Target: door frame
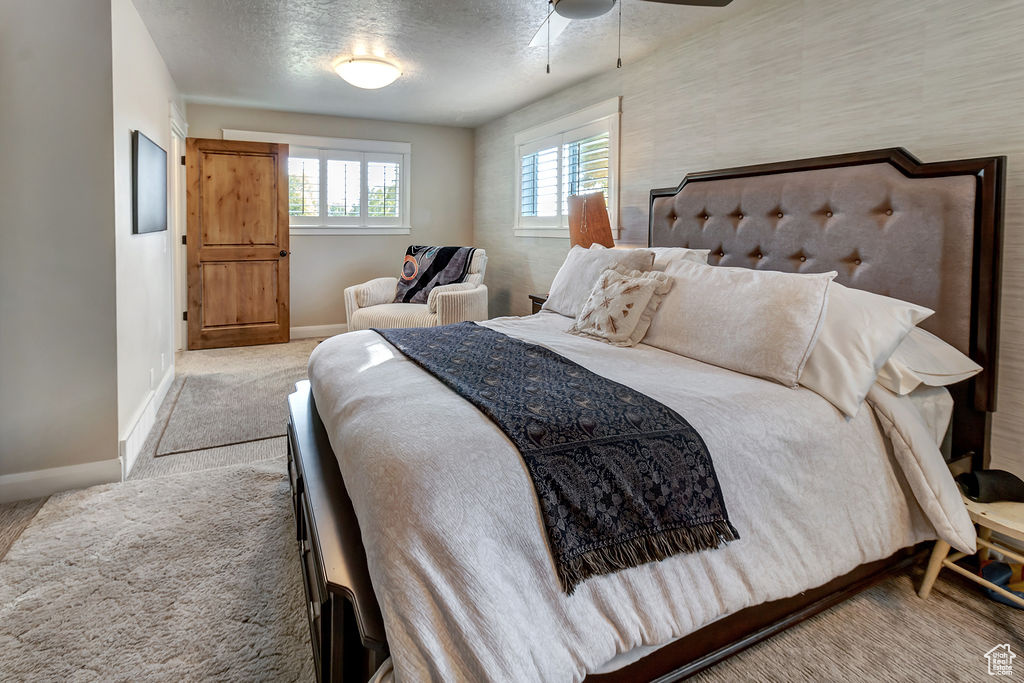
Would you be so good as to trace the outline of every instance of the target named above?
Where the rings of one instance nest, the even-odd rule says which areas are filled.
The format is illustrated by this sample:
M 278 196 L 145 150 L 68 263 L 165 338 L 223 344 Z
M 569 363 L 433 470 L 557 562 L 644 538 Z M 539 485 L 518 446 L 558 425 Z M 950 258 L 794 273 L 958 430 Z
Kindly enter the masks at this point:
M 171 161 L 171 200 L 169 204 L 171 213 L 172 236 L 174 304 L 171 325 L 174 332 L 175 351 L 185 350 L 187 343 L 187 324 L 184 313 L 187 309 L 187 251 L 183 240 L 187 230 L 186 219 L 187 215 L 186 200 L 186 168 L 182 160 L 186 152 L 185 142 L 188 131 L 187 120 L 175 102 L 170 101 Z

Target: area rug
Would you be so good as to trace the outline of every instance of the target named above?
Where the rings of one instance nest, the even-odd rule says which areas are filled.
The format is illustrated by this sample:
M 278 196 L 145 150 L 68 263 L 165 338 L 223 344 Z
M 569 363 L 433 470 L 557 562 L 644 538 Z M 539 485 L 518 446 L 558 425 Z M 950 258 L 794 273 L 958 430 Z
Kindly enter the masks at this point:
M 103 486 L 51 496 L 0 562 L 0 680 L 57 680 L 96 681 L 180 680 L 315 681 L 290 505 L 290 496 L 283 458 L 261 463 Z
M 263 371 L 225 372 L 186 375 L 177 379 L 169 394 L 173 402 L 171 415 L 157 443 L 156 456 L 163 456 L 213 448 L 283 436 L 286 432 L 287 417 L 286 396 L 294 391 L 295 383 L 306 377 L 306 369 L 303 363 L 300 367 L 275 368 Z

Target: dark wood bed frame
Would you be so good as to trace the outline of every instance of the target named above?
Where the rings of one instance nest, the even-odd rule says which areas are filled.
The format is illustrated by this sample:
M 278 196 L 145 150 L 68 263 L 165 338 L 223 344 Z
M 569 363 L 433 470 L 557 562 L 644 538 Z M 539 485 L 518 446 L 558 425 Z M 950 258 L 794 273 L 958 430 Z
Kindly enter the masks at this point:
M 382 615 L 373 590 L 359 526 L 325 428 L 316 409 L 309 382 L 303 380 L 289 398 L 288 464 L 313 651 L 319 681 L 367 681 L 389 653 Z M 687 183 L 883 162 L 890 163 L 908 177 L 971 175 L 977 179 L 972 285 L 970 354 L 985 370 L 973 380 L 952 388 L 956 404 L 953 421 L 953 469 L 981 468 L 987 460 L 991 412 L 995 409 L 996 365 L 1005 156 L 924 164 L 901 148 L 874 151 L 690 174 L 675 188 L 652 190 L 651 199 L 677 194 Z M 700 629 L 614 672 L 587 677 L 593 681 L 677 680 L 695 674 L 744 649 L 837 604 L 918 560 L 924 549 L 907 548 L 890 557 L 864 565 L 817 588 L 787 598 L 750 607 Z

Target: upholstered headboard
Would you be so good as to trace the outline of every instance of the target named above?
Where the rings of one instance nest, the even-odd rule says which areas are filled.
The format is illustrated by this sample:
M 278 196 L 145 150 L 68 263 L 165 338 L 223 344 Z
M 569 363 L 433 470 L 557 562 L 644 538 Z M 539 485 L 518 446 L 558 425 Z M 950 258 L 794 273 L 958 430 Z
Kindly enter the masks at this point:
M 937 313 L 921 325 L 969 355 L 985 369 L 967 388 L 959 387 L 954 393 L 961 409 L 954 421 L 954 456 L 973 451 L 979 459 L 987 451 L 988 413 L 995 409 L 999 274 L 1005 156 L 924 164 L 901 147 L 866 152 L 690 174 L 676 187 L 651 190 L 649 245 L 711 249 L 710 264 L 798 272 L 837 271 L 840 283 L 927 306 Z

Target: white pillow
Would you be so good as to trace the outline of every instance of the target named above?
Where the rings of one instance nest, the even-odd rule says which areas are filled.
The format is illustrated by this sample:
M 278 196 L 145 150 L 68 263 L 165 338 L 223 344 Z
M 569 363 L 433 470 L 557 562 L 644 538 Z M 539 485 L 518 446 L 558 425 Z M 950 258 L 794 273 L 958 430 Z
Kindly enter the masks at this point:
M 628 270 L 651 271 L 654 254 L 647 250 L 587 249 L 575 245 L 570 251 L 552 283 L 548 297 L 542 308 L 546 310 L 553 311 L 576 319 L 601 274 L 606 270 L 621 266 Z
M 694 249 L 679 247 L 646 247 L 645 249 L 655 254 L 652 270 L 657 271 L 665 271 L 666 267 L 672 262 L 676 260 L 688 260 L 699 263 L 706 264 L 710 253 L 710 249 Z M 605 249 L 604 245 L 596 244 L 591 245 L 590 249 Z
M 877 382 L 892 392 L 902 395 L 910 394 L 920 385 L 936 387 L 950 385 L 972 377 L 981 371 L 982 367 L 958 350 L 934 335 L 922 329 L 913 328 L 878 372 Z
M 677 260 L 686 260 L 704 264 L 708 263 L 708 257 L 710 253 L 710 249 L 693 249 L 678 247 L 649 247 L 648 249 L 654 252 L 655 256 L 652 270 L 663 271 L 673 262 Z
M 943 387 L 935 387 L 922 385 L 905 396 L 913 405 L 935 438 L 936 445 L 942 449 L 950 426 L 954 404 L 953 398 L 948 390 Z
M 828 310 L 824 326 L 800 380 L 800 384 L 822 396 L 848 416 L 854 417 L 882 367 L 914 326 L 933 314 L 932 310 L 914 304 L 833 283 L 830 288 Z
M 763 270 L 711 266 L 678 259 L 667 266 L 666 273 L 674 280 L 672 288 L 665 297 L 643 342 L 674 353 L 750 375 L 767 378 L 794 388 L 817 338 L 824 317 L 829 284 L 836 272 L 809 275 Z

